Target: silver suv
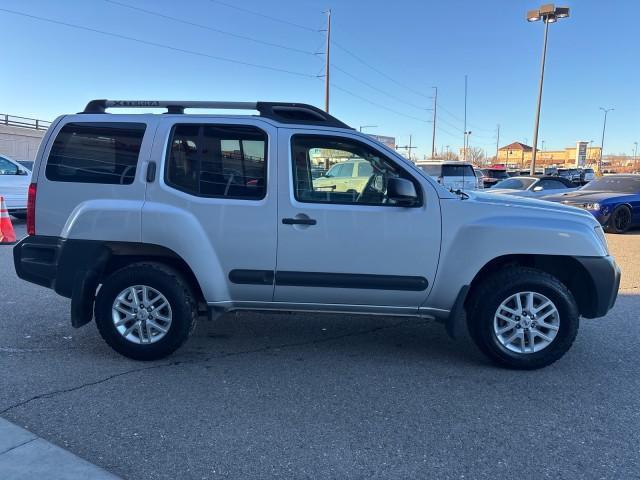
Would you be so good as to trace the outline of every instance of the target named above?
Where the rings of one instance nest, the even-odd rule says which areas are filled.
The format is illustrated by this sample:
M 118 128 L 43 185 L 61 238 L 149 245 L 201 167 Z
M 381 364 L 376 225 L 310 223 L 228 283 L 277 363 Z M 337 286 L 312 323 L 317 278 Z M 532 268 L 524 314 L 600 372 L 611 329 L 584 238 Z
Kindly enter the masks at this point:
M 35 162 L 28 200 L 28 236 L 13 249 L 18 276 L 71 298 L 71 324 L 77 328 L 95 319 L 100 334 L 115 350 L 133 359 L 152 360 L 171 354 L 187 339 L 198 318 L 207 312 L 212 320 L 224 312 L 241 310 L 320 311 L 429 318 L 442 322 L 453 337 L 466 326 L 480 349 L 498 364 L 520 368 L 539 368 L 559 359 L 569 348 L 577 334 L 579 317 L 603 317 L 616 300 L 620 272 L 609 252 L 602 229 L 590 213 L 558 204 L 473 192 L 451 192 L 399 154 L 313 106 L 291 103 L 176 102 L 93 100 L 82 113 L 56 118 L 43 140 Z M 329 188 L 312 175 L 348 161 L 369 177 L 346 188 Z M 184 108 L 257 109 L 258 115 L 184 115 Z M 105 114 L 106 108 L 167 108 L 167 114 Z

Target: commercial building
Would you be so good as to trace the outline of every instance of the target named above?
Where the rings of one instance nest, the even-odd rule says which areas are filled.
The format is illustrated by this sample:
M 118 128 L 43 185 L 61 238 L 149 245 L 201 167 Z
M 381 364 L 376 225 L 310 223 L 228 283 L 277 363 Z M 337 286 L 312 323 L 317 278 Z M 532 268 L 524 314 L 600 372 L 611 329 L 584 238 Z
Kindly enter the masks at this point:
M 580 165 L 587 166 L 592 166 L 596 164 L 600 156 L 600 147 L 593 147 L 589 146 L 589 142 L 577 142 L 576 146 L 568 147 L 561 150 L 537 150 L 536 165 L 542 167 L 546 166 L 569 167 L 574 167 Z M 504 164 L 514 168 L 527 168 L 531 163 L 533 148 L 520 142 L 514 142 L 503 147 L 499 148 L 496 163 Z

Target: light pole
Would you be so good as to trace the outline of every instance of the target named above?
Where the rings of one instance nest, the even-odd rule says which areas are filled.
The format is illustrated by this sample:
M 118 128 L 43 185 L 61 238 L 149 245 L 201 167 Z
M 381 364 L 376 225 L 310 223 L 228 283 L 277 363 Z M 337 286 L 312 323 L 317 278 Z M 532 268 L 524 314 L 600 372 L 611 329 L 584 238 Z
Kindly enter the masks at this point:
M 638 142 L 634 142 L 634 148 L 633 163 L 634 171 L 637 170 L 637 164 L 636 166 L 637 160 L 637 154 Z
M 598 165 L 598 171 L 601 176 L 602 174 L 602 169 L 603 151 L 605 135 L 606 127 L 607 115 L 609 111 L 613 111 L 615 109 L 613 108 L 606 109 L 602 107 L 599 107 L 604 113 L 603 127 L 601 143 L 601 148 Z
M 375 125 L 363 125 L 359 127 L 359 131 L 361 132 L 364 130 L 362 129 L 371 128 L 376 128 L 379 126 Z
M 552 4 L 547 4 L 542 6 L 537 10 L 532 10 L 527 13 L 527 20 L 532 23 L 541 20 L 545 23 L 543 49 L 541 65 L 541 72 L 539 84 L 533 140 L 533 148 L 530 171 L 531 176 L 535 174 L 537 146 L 539 123 L 544 76 L 548 33 L 548 27 L 550 23 L 554 23 L 561 18 L 565 18 L 569 16 L 569 7 L 556 7 Z
M 463 157 L 463 161 L 465 161 L 466 163 L 468 150 L 469 142 L 469 138 L 472 132 L 473 131 L 465 131 L 464 134 L 464 138 Z

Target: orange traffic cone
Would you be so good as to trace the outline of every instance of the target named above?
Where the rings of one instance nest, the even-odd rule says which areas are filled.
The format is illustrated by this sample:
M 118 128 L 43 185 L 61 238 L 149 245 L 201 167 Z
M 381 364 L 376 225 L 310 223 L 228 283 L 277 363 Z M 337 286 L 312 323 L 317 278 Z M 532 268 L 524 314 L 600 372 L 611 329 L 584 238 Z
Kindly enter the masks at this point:
M 5 204 L 4 198 L 0 195 L 0 244 L 12 244 L 16 242 L 16 236 L 9 215 L 8 211 Z

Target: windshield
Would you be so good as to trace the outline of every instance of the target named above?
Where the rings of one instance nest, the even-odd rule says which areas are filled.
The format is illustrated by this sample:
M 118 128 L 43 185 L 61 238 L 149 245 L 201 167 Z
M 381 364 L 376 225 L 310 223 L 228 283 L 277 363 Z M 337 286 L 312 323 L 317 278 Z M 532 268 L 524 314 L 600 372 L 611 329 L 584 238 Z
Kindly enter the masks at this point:
M 610 177 L 604 177 L 593 180 L 582 188 L 582 190 L 589 191 L 602 191 L 624 193 L 640 193 L 640 176 L 636 177 L 619 177 L 614 176 Z
M 510 178 L 501 181 L 495 184 L 493 188 L 498 189 L 502 188 L 502 189 L 525 190 L 531 186 L 536 180 L 528 178 Z

